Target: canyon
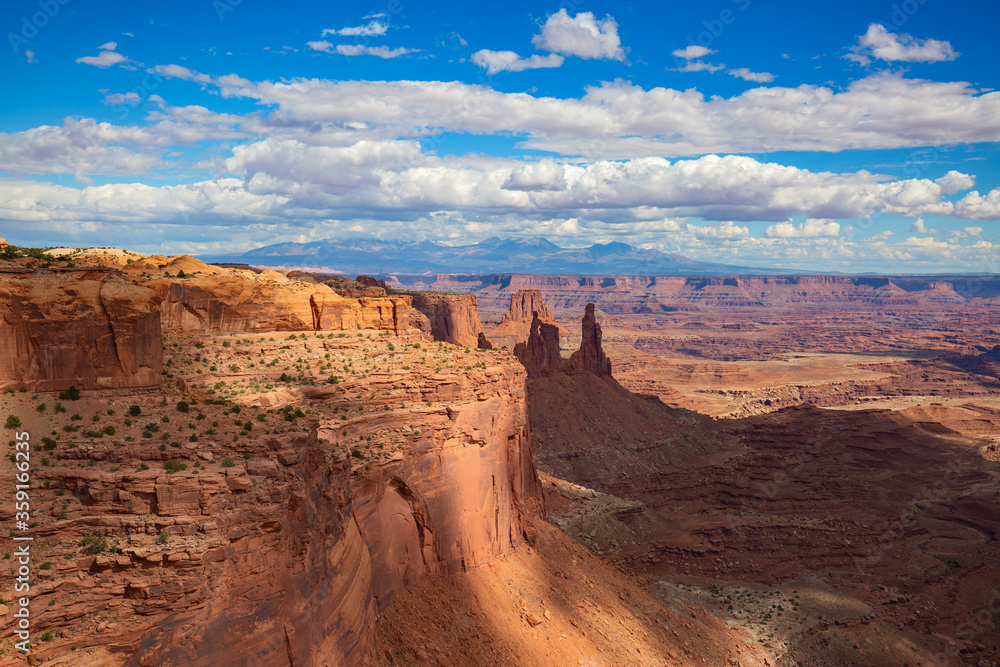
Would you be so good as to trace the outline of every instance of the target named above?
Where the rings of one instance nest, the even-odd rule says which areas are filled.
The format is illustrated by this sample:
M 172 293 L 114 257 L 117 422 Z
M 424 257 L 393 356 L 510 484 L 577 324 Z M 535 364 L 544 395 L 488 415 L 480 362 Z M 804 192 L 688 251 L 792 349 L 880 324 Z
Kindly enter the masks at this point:
M 0 409 L 19 417 L 32 439 L 33 662 L 42 665 L 557 665 L 996 664 L 998 658 L 1000 489 L 1000 330 L 995 329 L 999 288 L 993 279 L 817 276 L 672 278 L 532 276 L 357 277 L 208 264 L 195 259 L 97 250 L 70 252 L 57 261 L 11 260 L 0 271 L 5 359 Z M 0 665 L 22 664 L 10 641 L 12 590 L 3 589 Z M 10 489 L 3 490 L 2 517 L 12 523 Z

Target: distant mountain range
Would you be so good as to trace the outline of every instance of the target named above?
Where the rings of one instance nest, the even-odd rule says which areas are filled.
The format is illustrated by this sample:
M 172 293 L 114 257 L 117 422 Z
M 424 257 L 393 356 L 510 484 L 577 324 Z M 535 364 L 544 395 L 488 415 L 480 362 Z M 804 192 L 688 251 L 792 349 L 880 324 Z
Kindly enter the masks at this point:
M 240 255 L 201 257 L 204 261 L 237 263 L 286 268 L 302 268 L 349 275 L 429 274 L 444 273 L 488 274 L 500 273 L 596 275 L 774 275 L 811 273 L 767 268 L 758 268 L 696 261 L 681 255 L 639 248 L 623 243 L 595 244 L 585 248 L 562 248 L 541 237 L 522 239 L 502 239 L 493 237 L 472 245 L 450 246 L 430 241 L 385 241 L 373 239 L 325 240 L 306 243 L 280 243 L 259 248 Z

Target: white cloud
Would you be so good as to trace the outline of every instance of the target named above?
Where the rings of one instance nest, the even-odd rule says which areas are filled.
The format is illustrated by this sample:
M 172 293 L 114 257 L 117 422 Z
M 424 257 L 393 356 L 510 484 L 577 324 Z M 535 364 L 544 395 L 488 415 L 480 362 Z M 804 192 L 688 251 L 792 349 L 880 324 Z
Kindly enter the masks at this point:
M 896 235 L 894 231 L 886 230 L 885 231 L 875 234 L 870 237 L 866 240 L 870 242 L 875 242 L 886 241 Z
M 386 23 L 377 20 L 373 20 L 366 24 L 359 26 L 347 27 L 339 29 L 323 29 L 321 36 L 324 37 L 328 35 L 351 36 L 380 36 L 386 34 L 388 27 Z
M 765 231 L 766 237 L 779 238 L 801 238 L 834 237 L 838 236 L 840 232 L 840 224 L 833 220 L 808 218 L 801 224 L 796 226 L 789 221 L 779 223 L 768 227 Z
M 727 73 L 733 76 L 749 81 L 761 83 L 769 83 L 775 79 L 775 75 L 764 72 L 754 72 L 745 67 L 727 70 Z
M 75 62 L 96 66 L 102 68 L 106 68 L 118 64 L 124 65 L 130 62 L 128 58 L 121 54 L 115 51 L 117 46 L 116 42 L 109 42 L 98 47 L 100 52 L 97 56 L 88 56 L 77 58 Z
M 334 44 L 326 40 L 319 40 L 315 41 L 308 41 L 307 46 L 316 51 L 331 52 L 334 48 Z
M 954 211 L 955 217 L 969 219 L 995 221 L 1000 220 L 1000 187 L 989 192 L 985 197 L 980 195 L 978 191 L 973 191 L 969 193 L 955 204 Z
M 140 97 L 138 93 L 134 92 L 110 94 L 105 96 L 104 103 L 110 105 L 128 105 L 132 106 L 137 105 L 140 101 Z
M 683 49 L 679 49 L 672 52 L 672 55 L 678 57 L 686 59 L 693 59 L 716 53 L 716 51 L 700 45 L 691 45 Z
M 706 71 L 712 73 L 724 69 L 725 65 L 716 65 L 700 61 L 695 61 L 691 62 L 687 62 L 683 67 L 675 68 L 671 71 L 684 72 L 695 72 Z
M 564 167 L 550 160 L 546 160 L 536 163 L 529 163 L 517 166 L 512 169 L 509 177 L 504 182 L 501 187 L 506 190 L 529 191 L 553 191 L 564 190 L 567 186 Z
M 598 21 L 591 12 L 582 12 L 571 18 L 565 8 L 556 13 L 550 16 L 543 25 L 541 33 L 533 38 L 533 43 L 537 48 L 547 51 L 589 59 L 608 59 L 624 61 L 626 52 L 621 48 L 615 20 L 610 16 Z
M 419 52 L 419 49 L 410 49 L 402 47 L 391 49 L 385 46 L 374 47 L 359 45 L 340 44 L 336 46 L 336 53 L 347 56 L 370 55 L 385 59 L 391 59 L 413 53 Z
M 982 227 L 976 226 L 970 226 L 960 229 L 950 230 L 947 239 L 949 243 L 957 243 L 965 240 L 980 239 L 984 230 Z
M 918 217 L 911 225 L 909 231 L 912 233 L 918 233 L 932 235 L 936 235 L 939 231 L 936 229 L 930 229 L 926 227 L 926 223 L 922 218 Z
M 495 51 L 483 49 L 472 54 L 472 62 L 486 69 L 488 74 L 493 74 L 503 71 L 520 71 L 539 68 L 553 68 L 560 67 L 565 60 L 560 54 L 533 55 L 528 58 L 521 58 L 517 53 L 510 51 Z
M 401 47 L 391 49 L 385 46 L 380 46 L 374 47 L 356 44 L 341 44 L 335 45 L 330 42 L 325 40 L 319 41 L 310 41 L 306 44 L 313 50 L 349 56 L 371 55 L 385 59 L 391 59 L 421 51 L 418 49 L 412 49 Z
M 35 64 L 35 52 L 29 49 L 26 49 L 25 52 L 28 64 Z
M 179 65 L 170 64 L 168 65 L 160 65 L 153 67 L 150 71 L 164 76 L 170 78 L 192 81 L 204 84 L 210 83 L 214 81 L 213 77 L 206 74 L 199 73 Z
M 867 66 L 871 58 L 874 58 L 889 62 L 920 62 L 927 63 L 954 60 L 960 55 L 954 50 L 949 42 L 933 39 L 921 40 L 906 34 L 890 33 L 882 24 L 872 23 L 865 34 L 859 37 L 858 43 L 846 57 Z
M 939 185 L 944 193 L 949 194 L 953 194 L 971 188 L 975 183 L 975 177 L 951 169 L 946 175 L 935 180 L 935 183 Z
M 881 73 L 856 81 L 841 92 L 818 86 L 753 88 L 731 98 L 706 97 L 696 90 L 646 89 L 621 80 L 587 88 L 584 97 L 564 99 L 500 92 L 481 85 L 430 81 L 331 81 L 319 79 L 251 82 L 234 75 L 212 78 L 223 96 L 247 97 L 275 107 L 283 125 L 324 123 L 334 128 L 360 122 L 389 136 L 414 136 L 443 131 L 480 133 L 509 132 L 525 136 L 520 147 L 591 158 L 611 158 L 650 155 L 701 155 L 714 152 L 737 153 L 794 150 L 823 151 L 905 147 L 1000 141 L 1000 92 L 979 92 L 964 82 L 939 82 L 904 78 L 900 73 Z

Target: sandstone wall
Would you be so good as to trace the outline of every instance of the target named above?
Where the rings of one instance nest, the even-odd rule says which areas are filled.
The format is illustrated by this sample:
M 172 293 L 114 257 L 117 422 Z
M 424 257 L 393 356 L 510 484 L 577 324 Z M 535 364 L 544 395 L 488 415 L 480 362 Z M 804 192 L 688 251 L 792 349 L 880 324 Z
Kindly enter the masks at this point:
M 479 346 L 479 335 L 483 332 L 478 310 L 477 296 L 470 294 L 411 293 L 412 305 L 429 319 L 433 339 L 472 347 Z
M 207 667 L 216 665 L 305 666 L 375 664 L 375 616 L 404 588 L 424 576 L 472 569 L 508 552 L 533 534 L 532 520 L 543 515 L 541 488 L 532 459 L 525 393 L 525 372 L 516 365 L 507 364 L 420 379 L 401 374 L 385 382 L 406 383 L 408 409 L 358 412 L 368 401 L 350 407 L 357 418 L 315 421 L 309 433 L 261 436 L 246 443 L 249 458 L 227 468 L 214 463 L 199 471 L 191 468 L 168 475 L 156 460 L 144 471 L 134 463 L 158 454 L 154 444 L 102 443 L 66 450 L 62 464 L 38 471 L 37 502 L 58 504 L 64 492 L 71 501 L 69 511 L 36 527 L 34 534 L 55 555 L 52 581 L 40 581 L 32 593 L 43 601 L 58 591 L 58 605 L 45 607 L 37 627 L 62 629 L 68 634 L 34 648 L 41 665 L 58 656 L 77 655 L 76 664 Z M 351 445 L 369 436 L 404 445 L 393 458 L 373 465 L 349 455 Z M 78 542 L 92 532 L 106 532 L 121 549 L 91 555 Z M 310 400 L 341 404 L 346 398 L 342 387 L 306 387 Z M 288 395 L 288 405 L 299 405 L 303 396 Z M 101 608 L 104 621 L 91 620 L 93 610 Z M 94 467 L 73 465 L 90 459 L 98 463 Z M 156 538 L 164 530 L 171 536 L 164 543 Z M 78 653 L 68 653 L 70 643 L 80 644 Z M 215 406 L 201 405 L 216 419 Z M 170 448 L 161 457 L 178 456 Z
M 289 280 L 273 272 L 258 274 L 240 271 L 230 271 L 211 275 L 197 275 L 184 278 L 155 276 L 148 283 L 162 298 L 163 329 L 191 333 L 378 329 L 398 333 L 429 332 L 430 325 L 422 315 L 414 309 L 407 296 L 346 298 L 326 285 Z
M 72 385 L 82 389 L 114 389 L 158 386 L 162 368 L 161 327 L 158 300 L 152 290 L 130 284 L 116 270 L 37 271 L 0 274 L 0 387 L 26 387 L 34 391 L 63 390 Z

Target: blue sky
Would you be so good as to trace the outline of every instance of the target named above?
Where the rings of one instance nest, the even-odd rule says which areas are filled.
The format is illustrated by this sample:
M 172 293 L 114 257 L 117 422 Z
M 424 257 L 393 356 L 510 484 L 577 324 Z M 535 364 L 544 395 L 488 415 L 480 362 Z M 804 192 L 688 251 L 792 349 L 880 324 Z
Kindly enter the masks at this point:
M 432 239 L 459 245 L 487 238 L 542 235 L 565 247 L 615 240 L 727 263 L 845 271 L 1000 271 L 1000 79 L 997 4 L 926 1 L 809 3 L 721 0 L 705 3 L 503 2 L 264 3 L 247 0 L 152 3 L 37 0 L 7 2 L 0 10 L 4 103 L 0 107 L 0 234 L 21 245 L 117 245 L 139 250 L 208 254 L 245 250 L 270 243 L 356 236 Z

